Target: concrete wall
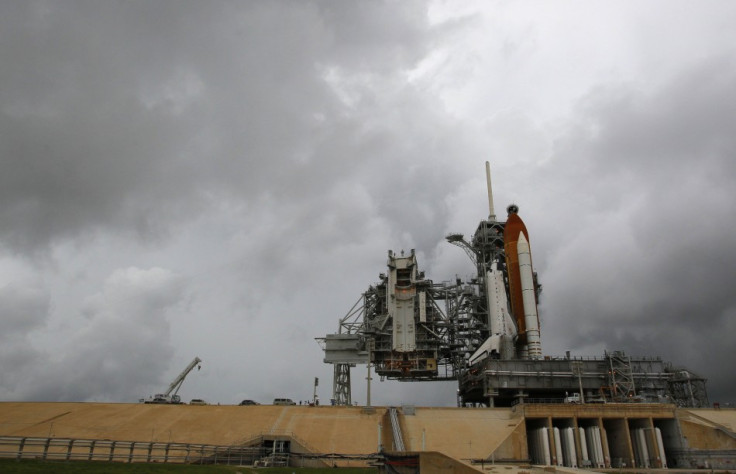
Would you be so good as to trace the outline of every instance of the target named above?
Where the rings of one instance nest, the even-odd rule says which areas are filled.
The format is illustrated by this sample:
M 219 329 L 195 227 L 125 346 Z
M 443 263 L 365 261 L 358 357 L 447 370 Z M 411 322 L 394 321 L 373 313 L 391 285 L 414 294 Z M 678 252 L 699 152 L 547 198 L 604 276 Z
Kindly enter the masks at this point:
M 391 426 L 385 406 L 366 410 L 360 407 L 306 406 L 211 406 L 84 403 L 42 403 L 0 402 L 0 436 L 52 438 L 68 438 L 170 443 L 195 443 L 219 445 L 247 445 L 259 442 L 262 437 L 287 437 L 292 440 L 292 451 L 300 452 L 366 455 L 378 452 L 380 430 L 384 450 L 392 450 Z M 456 459 L 484 459 L 495 455 L 499 458 L 521 458 L 526 450 L 523 419 L 506 409 L 415 408 L 413 416 L 400 412 L 400 422 L 407 451 L 436 451 Z
M 0 402 L 0 436 L 136 442 L 135 449 L 147 450 L 147 443 L 182 443 L 227 446 L 247 446 L 261 443 L 262 439 L 290 439 L 293 453 L 335 453 L 355 455 L 371 455 L 379 451 L 379 432 L 384 450 L 393 450 L 391 427 L 386 407 L 375 408 L 319 406 L 208 406 L 84 403 L 44 403 Z M 653 420 L 654 425 L 663 427 L 667 450 L 677 451 L 677 459 L 685 465 L 688 455 L 702 459 L 714 456 L 731 461 L 736 450 L 736 410 L 728 409 L 693 410 L 677 409 L 670 405 L 628 405 L 622 406 L 609 405 L 587 406 L 518 406 L 514 408 L 429 408 L 399 409 L 400 424 L 407 451 L 439 453 L 470 466 L 471 460 L 527 460 L 528 456 L 525 419 L 539 419 L 541 423 L 557 419 L 600 420 L 608 435 L 607 443 L 613 448 L 612 456 L 629 457 L 627 420 Z M 682 433 L 682 445 L 675 441 Z M 47 450 L 65 448 L 50 446 Z
M 687 448 L 705 450 L 736 450 L 736 409 L 688 409 L 677 412 L 681 430 Z
M 67 438 L 172 443 L 195 443 L 219 445 L 246 445 L 259 442 L 262 437 L 285 437 L 294 440 L 293 444 L 308 452 L 321 453 L 369 454 L 378 451 L 378 426 L 386 409 L 367 412 L 358 407 L 256 406 L 210 406 L 125 404 L 81 403 L 34 403 L 0 402 L 0 436 Z
M 687 448 L 703 450 L 736 450 L 736 438 L 732 435 L 730 435 L 723 431 L 710 426 L 695 422 L 691 420 L 681 419 L 680 424 L 681 431 Z
M 407 451 L 436 451 L 457 459 L 489 459 L 495 452 L 497 457 L 519 458 L 526 449 L 525 435 L 511 436 L 519 430 L 525 432 L 523 418 L 514 416 L 510 409 L 504 408 L 493 409 L 483 408 L 426 408 L 416 407 L 413 415 L 402 415 L 400 421 Z

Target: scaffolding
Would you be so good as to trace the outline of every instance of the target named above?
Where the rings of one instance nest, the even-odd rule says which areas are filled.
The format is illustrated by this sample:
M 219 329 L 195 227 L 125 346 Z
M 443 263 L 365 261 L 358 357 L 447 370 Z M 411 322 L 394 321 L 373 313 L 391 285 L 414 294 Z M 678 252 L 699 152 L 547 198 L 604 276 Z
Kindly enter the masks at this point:
M 351 397 L 350 369 L 353 364 L 341 363 L 334 364 L 333 389 L 333 400 L 335 405 L 346 405 L 348 406 L 352 404 Z
M 630 358 L 620 351 L 605 352 L 605 357 L 608 363 L 608 378 L 609 384 L 603 388 L 606 398 L 616 402 L 624 402 L 636 396 L 636 388 L 632 371 Z

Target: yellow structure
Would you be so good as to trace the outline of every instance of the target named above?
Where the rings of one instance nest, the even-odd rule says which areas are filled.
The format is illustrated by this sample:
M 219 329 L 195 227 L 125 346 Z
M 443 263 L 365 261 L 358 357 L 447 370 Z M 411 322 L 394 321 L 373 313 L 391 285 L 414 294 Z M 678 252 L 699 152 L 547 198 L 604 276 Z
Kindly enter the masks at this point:
M 387 407 L 303 406 L 201 406 L 109 403 L 56 403 L 0 402 L 0 451 L 3 457 L 64 457 L 68 459 L 107 459 L 123 461 L 210 462 L 217 456 L 248 456 L 248 449 L 267 446 L 275 452 L 287 441 L 292 465 L 368 465 L 371 456 L 381 451 L 395 452 L 394 433 Z M 532 430 L 599 427 L 603 435 L 604 453 L 608 466 L 637 464 L 633 430 L 662 431 L 667 456 L 658 461 L 652 454 L 652 468 L 675 462 L 688 468 L 707 467 L 722 468 L 736 458 L 736 409 L 678 409 L 671 405 L 648 404 L 602 405 L 542 405 L 522 404 L 512 408 L 437 408 L 405 407 L 397 409 L 399 429 L 406 452 L 425 453 L 422 462 L 439 465 L 449 462 L 446 458 L 461 462 L 466 468 L 479 469 L 479 462 L 529 464 L 531 457 L 528 435 Z M 585 468 L 580 438 L 576 438 L 579 467 Z M 562 467 L 563 462 L 552 454 L 549 464 Z M 554 437 L 550 437 L 553 454 L 556 449 Z

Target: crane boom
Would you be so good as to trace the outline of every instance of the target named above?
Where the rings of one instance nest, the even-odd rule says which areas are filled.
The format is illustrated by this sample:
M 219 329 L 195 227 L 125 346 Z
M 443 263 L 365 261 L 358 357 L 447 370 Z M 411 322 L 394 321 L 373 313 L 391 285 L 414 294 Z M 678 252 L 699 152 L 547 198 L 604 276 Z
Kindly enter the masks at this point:
M 174 396 L 176 395 L 184 380 L 191 370 L 198 364 L 202 362 L 197 356 L 190 363 L 169 386 L 167 390 L 164 395 L 168 397 L 170 395 Z
M 202 362 L 197 356 L 189 364 L 172 382 L 164 393 L 156 394 L 152 397 L 148 399 L 141 399 L 140 401 L 145 403 L 166 404 L 176 404 L 180 403 L 180 398 L 177 393 L 187 375 L 190 373 L 193 368 Z

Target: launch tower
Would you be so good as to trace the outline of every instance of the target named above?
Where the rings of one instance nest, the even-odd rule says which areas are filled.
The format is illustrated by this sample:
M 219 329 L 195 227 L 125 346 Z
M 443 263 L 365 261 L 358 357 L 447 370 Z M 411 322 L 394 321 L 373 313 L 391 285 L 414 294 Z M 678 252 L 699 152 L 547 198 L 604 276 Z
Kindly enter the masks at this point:
M 350 368 L 358 364 L 365 364 L 383 378 L 405 381 L 457 380 L 459 405 L 507 406 L 543 400 L 585 402 L 667 402 L 689 407 L 708 406 L 704 379 L 684 368 L 676 368 L 656 357 L 630 357 L 620 351 L 607 352 L 601 357 L 543 356 L 537 306 L 541 290 L 533 264 L 529 234 L 515 204 L 508 206 L 506 222 L 497 220 L 494 209 L 489 164 L 486 163 L 489 216 L 480 222 L 469 242 L 460 234 L 449 234 L 446 241 L 463 249 L 476 267 L 476 275 L 468 281 L 434 282 L 420 271 L 414 249 L 407 256 L 388 251 L 387 272 L 379 274 L 379 282 L 369 287 L 346 315 L 339 320 L 338 332 L 318 339 L 325 353 L 324 362 L 334 365 L 333 399 L 336 404 L 351 404 Z

